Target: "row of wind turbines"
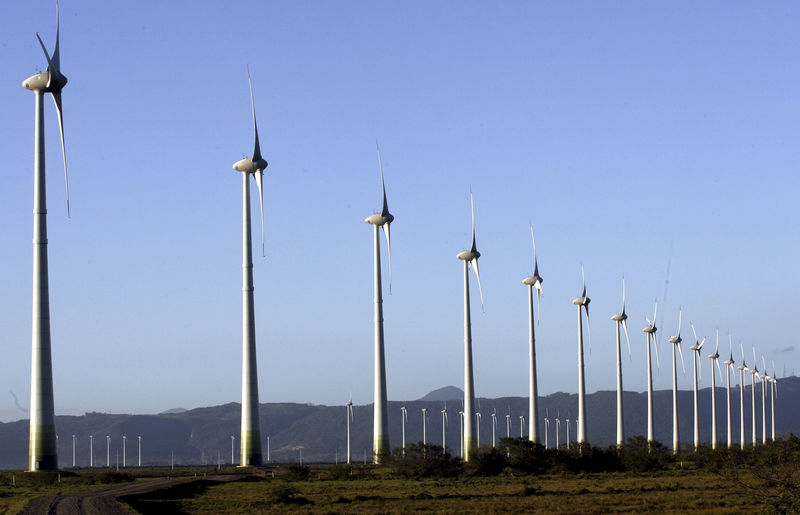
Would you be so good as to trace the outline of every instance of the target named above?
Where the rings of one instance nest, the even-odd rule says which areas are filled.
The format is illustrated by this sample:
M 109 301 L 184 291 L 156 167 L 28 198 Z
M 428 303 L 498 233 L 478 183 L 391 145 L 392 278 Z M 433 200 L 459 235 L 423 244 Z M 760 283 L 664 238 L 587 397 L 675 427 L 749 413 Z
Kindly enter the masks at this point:
M 35 93 L 35 111 L 33 281 L 33 309 L 29 470 L 58 470 L 54 409 L 49 312 L 43 95 L 49 92 L 53 98 L 58 116 L 67 195 L 67 213 L 69 217 L 69 197 L 62 111 L 62 91 L 68 82 L 60 67 L 58 5 L 57 10 L 57 33 L 53 54 L 49 54 L 41 38 L 37 36 L 48 63 L 47 70 L 26 79 L 22 85 Z M 260 150 L 252 83 L 248 68 L 248 74 L 254 135 L 253 155 L 235 162 L 233 169 L 242 173 L 243 222 L 242 303 L 242 389 L 240 450 L 241 466 L 257 466 L 263 464 L 260 426 L 256 345 L 250 198 L 250 177 L 256 182 L 261 210 L 262 256 L 264 252 L 263 197 L 263 175 L 268 165 Z M 391 250 L 390 227 L 395 218 L 389 211 L 380 149 L 376 143 L 383 198 L 381 211 L 366 218 L 365 222 L 373 226 L 374 258 L 374 394 L 373 461 L 378 464 L 390 450 L 388 425 L 380 232 L 385 233 L 391 286 Z M 463 262 L 464 314 L 464 393 L 462 425 L 463 431 L 460 453 L 465 461 L 470 461 L 478 446 L 475 404 L 471 330 L 470 269 L 474 270 L 482 306 L 483 300 L 478 263 L 481 255 L 476 244 L 474 199 L 470 189 L 470 202 L 472 218 L 472 239 L 470 248 L 455 256 Z M 528 287 L 529 327 L 529 366 L 530 370 L 528 436 L 531 441 L 539 442 L 540 427 L 537 404 L 538 394 L 535 342 L 534 291 L 540 304 L 543 280 L 539 273 L 534 234 L 531 226 L 535 271 L 521 282 Z M 583 293 L 572 302 L 578 307 L 578 394 L 577 443 L 587 442 L 583 345 L 583 311 L 589 324 L 588 307 L 590 302 L 584 279 Z M 623 279 L 623 311 L 611 318 L 617 322 L 618 443 L 622 443 L 622 382 L 620 328 L 624 330 L 630 348 L 626 320 Z M 648 441 L 653 439 L 651 343 L 657 348 L 656 308 L 653 319 L 645 329 L 648 343 Z M 777 380 L 765 374 L 759 375 L 756 367 L 748 368 L 743 361 L 739 367 L 742 379 L 740 383 L 742 400 L 744 395 L 743 377 L 747 370 L 751 373 L 754 400 L 756 377 L 762 380 L 762 408 L 766 398 L 766 384 L 770 384 L 773 403 L 773 438 L 774 434 L 774 398 Z M 677 393 L 675 348 L 681 355 L 680 314 L 678 335 L 670 339 L 673 345 L 673 388 Z M 730 446 L 730 368 L 734 365 L 732 355 L 728 362 L 728 442 Z M 699 444 L 697 405 L 697 376 L 695 371 L 695 445 Z M 692 346 L 695 366 L 705 339 Z M 674 444 L 677 451 L 677 396 L 675 392 L 674 425 L 675 431 Z M 348 402 L 348 448 L 352 405 Z M 762 409 L 762 433 L 766 441 L 766 419 Z M 710 357 L 720 367 L 716 350 Z M 753 414 L 753 436 L 755 444 L 755 402 Z M 493 413 L 493 436 L 497 418 Z M 712 444 L 716 446 L 715 426 Z M 404 426 L 407 413 L 404 409 Z

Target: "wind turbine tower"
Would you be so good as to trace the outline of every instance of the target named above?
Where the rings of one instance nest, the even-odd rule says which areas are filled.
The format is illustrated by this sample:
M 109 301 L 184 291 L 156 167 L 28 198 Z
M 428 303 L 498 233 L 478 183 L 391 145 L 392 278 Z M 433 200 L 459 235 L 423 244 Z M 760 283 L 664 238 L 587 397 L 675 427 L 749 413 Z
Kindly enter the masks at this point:
M 650 445 L 654 442 L 654 424 L 653 401 L 652 363 L 651 356 L 651 340 L 658 356 L 658 348 L 656 339 L 657 331 L 656 323 L 657 313 L 657 300 L 655 301 L 654 318 L 652 322 L 646 318 L 649 325 L 642 330 L 646 334 L 647 340 L 647 383 L 648 387 L 647 396 L 647 415 L 648 419 L 647 432 L 647 440 Z
M 625 310 L 625 283 L 623 275 L 622 282 L 623 287 L 622 302 L 622 312 L 611 317 L 616 323 L 616 347 L 617 369 L 617 430 L 616 434 L 618 447 L 622 445 L 624 441 L 623 416 L 623 395 L 621 349 L 621 329 L 624 330 L 629 352 L 629 359 L 631 355 L 630 343 L 626 320 L 628 317 Z
M 347 464 L 351 464 L 351 423 L 354 418 L 353 410 L 353 406 L 352 399 L 349 399 L 346 405 L 346 420 L 347 442 Z
M 672 348 L 673 374 L 673 449 L 673 453 L 677 454 L 680 448 L 679 435 L 678 404 L 677 369 L 676 352 L 676 347 L 680 354 L 682 366 L 685 375 L 685 368 L 681 345 L 682 339 L 680 335 L 682 319 L 682 309 L 679 308 L 679 322 L 677 336 L 669 338 L 669 342 L 673 344 Z
M 727 447 L 732 449 L 732 426 L 731 403 L 731 380 L 730 375 L 735 363 L 732 354 L 732 340 L 730 334 L 729 335 L 730 355 L 728 359 L 723 362 L 726 366 L 726 382 L 727 420 Z
M 483 303 L 482 290 L 479 273 L 478 260 L 481 255 L 476 246 L 474 206 L 472 192 L 470 187 L 470 197 L 472 217 L 472 243 L 471 248 L 458 254 L 457 258 L 463 261 L 464 279 L 464 356 L 465 376 L 464 399 L 464 437 L 462 445 L 463 458 L 465 462 L 469 462 L 474 451 L 475 445 L 472 426 L 474 397 L 474 387 L 472 353 L 470 304 L 469 285 L 469 269 L 471 265 L 475 272 L 478 283 L 482 307 Z
M 407 413 L 407 409 L 404 404 L 401 408 L 401 413 L 402 435 L 402 451 L 405 455 L 406 439 L 406 431 Z
M 742 356 L 742 364 L 737 367 L 740 372 L 740 448 L 744 450 L 746 441 L 745 430 L 745 423 L 744 402 L 745 380 L 745 372 L 749 370 L 746 364 L 743 348 L 740 343 L 740 348 Z
M 753 348 L 754 360 L 753 367 L 750 371 L 751 377 L 752 413 L 752 444 L 754 448 L 757 446 L 757 435 L 756 412 L 755 380 L 759 376 L 759 372 L 757 368 L 757 360 L 755 357 L 755 351 Z
M 762 421 L 762 444 L 766 444 L 767 440 L 766 413 L 766 385 L 771 379 L 767 372 L 766 363 L 762 354 L 762 364 L 764 368 L 764 373 L 760 376 L 762 388 L 762 401 L 761 405 Z
M 711 379 L 712 383 L 711 390 L 712 412 L 712 449 L 716 449 L 717 443 L 717 430 L 716 395 L 716 387 L 714 371 L 714 365 L 715 363 L 720 375 L 720 380 L 722 377 L 721 372 L 721 368 L 719 364 L 719 355 L 718 351 L 719 337 L 719 332 L 717 328 L 716 333 L 716 345 L 714 353 L 713 353 L 708 356 L 712 361 L 711 370 Z
M 248 68 L 248 74 L 254 129 L 254 148 L 252 157 L 246 157 L 234 163 L 233 169 L 242 173 L 243 201 L 243 282 L 242 289 L 243 313 L 242 336 L 242 387 L 240 457 L 240 466 L 261 466 L 263 461 L 260 428 L 258 383 L 257 370 L 254 296 L 250 206 L 250 175 L 254 177 L 258 190 L 261 209 L 262 233 L 262 255 L 264 255 L 263 220 L 263 173 L 269 164 L 262 158 L 258 136 L 251 76 Z
M 446 429 L 448 421 L 448 416 L 447 414 L 446 401 L 443 410 L 441 410 L 442 418 L 442 444 L 443 454 L 447 453 L 446 452 Z
M 588 308 L 590 301 L 587 292 L 583 267 L 581 268 L 583 283 L 582 295 L 571 302 L 578 307 L 578 409 L 579 413 L 578 418 L 577 442 L 579 445 L 586 442 L 586 419 L 585 396 L 584 354 L 583 349 L 583 336 L 582 307 L 586 313 L 587 327 L 590 331 L 589 313 Z
M 427 408 L 421 408 L 423 423 L 423 445 L 427 445 Z
M 44 115 L 44 93 L 50 93 L 54 101 L 58 117 L 64 165 L 67 201 L 67 212 L 69 217 L 69 195 L 64 137 L 62 102 L 62 91 L 69 80 L 61 73 L 59 42 L 60 23 L 57 3 L 57 28 L 56 41 L 52 56 L 48 52 L 41 38 L 37 36 L 48 63 L 47 70 L 32 76 L 23 81 L 22 86 L 35 93 L 35 128 L 33 234 L 33 260 L 32 347 L 29 452 L 29 471 L 53 471 L 58 469 L 56 432 L 55 428 L 51 349 L 47 239 Z
M 538 398 L 537 372 L 536 361 L 535 338 L 535 328 L 533 298 L 533 290 L 536 289 L 537 303 L 539 307 L 542 290 L 542 284 L 543 280 L 538 271 L 538 261 L 536 253 L 535 241 L 533 229 L 531 224 L 530 228 L 533 247 L 534 261 L 534 270 L 533 275 L 527 277 L 522 281 L 528 288 L 529 326 L 529 421 L 529 439 L 531 442 L 538 443 L 538 410 L 537 406 Z
M 374 244 L 374 410 L 373 439 L 373 460 L 377 465 L 390 452 L 389 439 L 387 398 L 384 341 L 384 330 L 382 289 L 379 228 L 383 228 L 386 237 L 390 271 L 390 293 L 391 291 L 391 263 L 390 224 L 395 218 L 389 213 L 380 150 L 376 139 L 376 146 L 378 155 L 383 198 L 382 212 L 373 214 L 364 221 L 373 226 Z
M 702 341 L 699 341 L 693 324 L 690 321 L 690 325 L 695 339 L 695 344 L 690 347 L 692 351 L 693 361 L 693 391 L 694 423 L 693 428 L 694 444 L 695 452 L 699 449 L 700 442 L 699 439 L 699 418 L 698 395 L 698 369 L 697 362 L 702 348 L 706 340 L 705 336 Z

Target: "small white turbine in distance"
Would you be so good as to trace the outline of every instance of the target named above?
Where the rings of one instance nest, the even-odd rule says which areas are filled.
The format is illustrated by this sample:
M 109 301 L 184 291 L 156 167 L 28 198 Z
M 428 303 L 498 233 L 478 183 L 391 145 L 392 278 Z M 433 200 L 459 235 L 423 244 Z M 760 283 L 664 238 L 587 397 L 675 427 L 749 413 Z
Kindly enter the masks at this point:
M 259 466 L 263 463 L 260 427 L 255 320 L 252 250 L 250 219 L 250 174 L 254 177 L 258 189 L 261 208 L 262 248 L 262 256 L 264 252 L 263 191 L 262 178 L 268 164 L 261 154 L 257 126 L 251 77 L 248 67 L 248 74 L 254 130 L 254 148 L 252 157 L 246 157 L 233 164 L 233 169 L 242 173 L 243 183 L 243 326 L 241 431 L 240 444 L 240 466 Z
M 537 302 L 537 309 L 540 305 L 543 279 L 539 274 L 534 234 L 531 223 L 530 228 L 533 248 L 534 262 L 534 268 L 533 275 L 527 277 L 521 282 L 528 286 L 529 328 L 529 416 L 530 423 L 529 434 L 529 440 L 538 444 L 538 392 L 536 358 L 535 341 L 535 328 L 533 302 L 533 289 L 536 288 Z
M 446 428 L 448 424 L 448 416 L 446 404 L 446 400 L 444 406 L 442 411 L 441 409 L 442 421 L 442 444 L 443 454 L 446 454 Z
M 744 350 L 743 352 L 743 347 L 740 342 L 740 347 L 742 358 L 742 363 L 737 367 L 740 372 L 740 444 L 740 448 L 744 450 L 746 441 L 745 428 L 744 398 L 745 384 L 745 372 L 749 370 L 746 364 Z
M 404 404 L 401 408 L 401 414 L 402 436 L 402 452 L 405 456 L 406 438 L 406 425 L 408 416 L 407 412 L 407 408 Z
M 755 382 L 757 377 L 759 377 L 759 372 L 757 368 L 757 362 L 755 350 L 753 346 L 753 354 L 754 360 L 752 369 L 750 369 L 751 379 L 752 413 L 752 444 L 754 448 L 757 446 L 757 433 L 756 410 Z
M 712 430 L 712 449 L 716 449 L 717 441 L 717 432 L 716 395 L 716 385 L 714 371 L 715 363 L 720 376 L 720 380 L 722 380 L 721 368 L 719 362 L 719 355 L 718 351 L 719 341 L 719 331 L 717 327 L 716 332 L 716 344 L 715 351 L 707 357 L 712 360 L 711 367 L 711 379 L 712 383 L 711 390 L 712 418 L 712 422 L 711 426 Z
M 625 282 L 623 274 L 622 281 L 622 308 L 621 313 L 615 315 L 610 318 L 616 322 L 616 347 L 617 369 L 617 417 L 616 421 L 617 425 L 617 446 L 621 446 L 624 441 L 623 418 L 623 389 L 622 376 L 621 353 L 621 327 L 624 331 L 629 351 L 629 360 L 631 356 L 630 340 L 626 321 L 628 317 L 626 313 L 625 302 Z
M 771 383 L 771 437 L 774 442 L 775 440 L 775 398 L 777 395 L 777 370 L 774 361 L 772 362 L 773 368 L 773 376 L 770 383 Z
M 374 410 L 373 433 L 373 461 L 377 464 L 381 462 L 389 452 L 388 406 L 386 382 L 386 374 L 384 340 L 384 323 L 382 301 L 382 288 L 379 227 L 382 227 L 386 237 L 389 269 L 390 273 L 389 290 L 391 294 L 391 261 L 390 226 L 394 219 L 393 215 L 389 212 L 380 150 L 376 139 L 376 146 L 379 162 L 383 200 L 382 210 L 365 219 L 366 223 L 373 225 L 374 241 Z
M 762 364 L 764 368 L 763 374 L 760 376 L 762 387 L 762 432 L 762 444 L 766 444 L 767 440 L 766 415 L 766 385 L 771 379 L 767 372 L 766 364 L 763 354 L 762 356 Z
M 546 414 L 544 418 L 545 436 L 545 449 L 549 449 L 549 443 L 548 439 L 549 435 L 549 411 L 546 407 Z
M 680 448 L 679 435 L 678 404 L 677 367 L 676 347 L 680 355 L 683 372 L 685 376 L 685 369 L 684 358 L 682 352 L 681 344 L 682 340 L 681 335 L 682 313 L 682 308 L 679 308 L 679 321 L 677 335 L 669 338 L 669 342 L 673 344 L 672 348 L 673 374 L 672 380 L 673 386 L 673 453 L 677 454 Z
M 496 449 L 496 442 L 497 422 L 496 409 L 493 409 L 493 411 L 491 415 L 492 421 L 492 447 Z
M 581 296 L 571 302 L 578 307 L 578 413 L 578 427 L 577 442 L 579 446 L 587 442 L 587 438 L 585 396 L 584 353 L 583 348 L 583 321 L 581 307 L 586 311 L 587 328 L 589 333 L 589 340 L 591 343 L 589 315 L 588 307 L 590 302 L 587 292 L 583 267 L 581 267 L 582 278 L 583 282 L 583 288 Z
M 471 265 L 475 272 L 478 283 L 482 309 L 483 305 L 482 289 L 479 272 L 478 260 L 481 255 L 476 246 L 474 204 L 472 192 L 470 187 L 470 197 L 472 220 L 472 244 L 470 249 L 463 251 L 457 255 L 458 259 L 463 261 L 464 279 L 464 363 L 465 367 L 464 408 L 464 427 L 463 458 L 465 462 L 469 462 L 475 449 L 475 443 L 472 425 L 474 397 L 474 386 L 471 333 L 471 320 L 469 286 L 469 269 Z
M 351 464 L 351 422 L 354 420 L 353 405 L 351 397 L 346 404 L 346 420 L 347 442 L 347 464 Z
M 723 362 L 726 366 L 726 383 L 727 387 L 726 391 L 727 411 L 727 447 L 732 449 L 732 429 L 731 406 L 731 393 L 730 389 L 731 385 L 731 371 L 733 368 L 735 363 L 732 354 L 732 338 L 729 332 L 729 339 L 730 355 L 728 359 Z
M 647 438 L 648 444 L 654 443 L 654 423 L 653 400 L 652 360 L 651 359 L 651 341 L 656 351 L 657 361 L 658 359 L 657 330 L 656 322 L 657 316 L 657 311 L 658 303 L 655 299 L 654 317 L 652 323 L 647 317 L 645 319 L 649 325 L 641 330 L 646 334 L 647 342 L 647 384 L 648 388 L 647 393 Z
M 427 445 L 427 408 L 421 408 L 423 423 L 423 445 Z
M 692 351 L 693 361 L 693 408 L 694 422 L 693 426 L 694 446 L 696 452 L 699 448 L 700 443 L 699 436 L 699 417 L 698 394 L 698 369 L 697 362 L 702 348 L 706 340 L 705 336 L 702 341 L 699 341 L 694 325 L 690 321 L 690 325 L 695 339 L 695 344 L 690 347 Z M 702 372 L 700 367 L 700 377 Z

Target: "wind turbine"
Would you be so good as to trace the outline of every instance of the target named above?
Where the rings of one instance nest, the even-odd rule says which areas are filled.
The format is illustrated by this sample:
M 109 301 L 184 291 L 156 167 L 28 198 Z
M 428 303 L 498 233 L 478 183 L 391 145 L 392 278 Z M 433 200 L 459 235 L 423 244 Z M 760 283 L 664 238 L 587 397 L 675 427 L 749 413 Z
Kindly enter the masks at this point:
M 22 86 L 35 93 L 35 128 L 33 232 L 33 284 L 31 393 L 30 412 L 29 471 L 53 471 L 58 469 L 56 432 L 55 427 L 51 348 L 47 241 L 44 115 L 43 97 L 45 93 L 50 93 L 54 101 L 58 117 L 64 166 L 68 217 L 69 217 L 69 195 L 64 137 L 62 101 L 62 91 L 69 80 L 61 73 L 59 43 L 60 21 L 57 3 L 57 26 L 56 41 L 52 56 L 48 52 L 41 38 L 36 34 L 48 63 L 47 70 L 36 74 L 23 81 Z
M 401 406 L 401 411 L 402 417 L 401 415 L 402 431 L 402 451 L 405 456 L 406 438 L 406 431 L 407 413 L 407 409 L 405 405 Z
M 676 347 L 680 354 L 683 372 L 685 376 L 685 368 L 681 345 L 682 340 L 681 335 L 682 313 L 682 309 L 679 307 L 679 320 L 677 336 L 669 338 L 669 342 L 673 344 L 672 348 L 673 380 L 673 453 L 677 454 L 680 448 L 679 437 L 678 402 L 677 372 Z
M 479 411 L 475 413 L 476 419 L 476 438 L 477 448 L 480 448 L 480 437 L 481 417 L 481 412 Z
M 507 438 L 510 438 L 510 428 L 511 426 L 510 421 L 511 417 L 510 412 L 506 415 L 506 422 L 507 434 Z
M 519 416 L 520 420 L 520 438 L 524 438 L 525 420 L 524 415 L 521 415 Z
M 762 444 L 766 444 L 767 440 L 766 417 L 766 383 L 770 381 L 771 377 L 768 375 L 765 360 L 762 354 L 762 364 L 764 368 L 763 374 L 760 376 L 762 387 L 762 401 L 761 405 L 762 407 L 761 411 L 762 415 Z
M 448 419 L 446 404 L 445 402 L 443 411 L 441 409 L 442 419 L 442 442 L 443 454 L 447 453 L 446 452 L 446 430 Z
M 772 440 L 775 441 L 775 398 L 777 394 L 777 371 L 773 360 L 773 376 L 771 382 L 771 432 Z
M 423 408 L 421 409 L 423 421 L 423 445 L 427 445 L 426 432 L 427 434 L 427 408 Z
M 699 341 L 693 324 L 690 321 L 690 325 L 695 339 L 695 344 L 690 347 L 693 352 L 693 371 L 694 387 L 693 391 L 694 421 L 694 447 L 696 452 L 699 448 L 700 443 L 699 438 L 699 419 L 698 396 L 698 370 L 697 363 L 702 347 L 706 340 L 705 336 L 702 341 Z
M 745 447 L 746 436 L 745 438 L 744 405 L 745 375 L 745 372 L 749 370 L 746 364 L 743 347 L 740 343 L 740 348 L 742 356 L 742 364 L 737 367 L 740 372 L 740 446 L 743 451 Z
M 616 323 L 616 347 L 617 369 L 617 447 L 621 446 L 624 441 L 623 418 L 623 394 L 622 375 L 621 352 L 621 327 L 624 331 L 629 351 L 629 360 L 631 355 L 630 343 L 626 320 L 628 319 L 625 309 L 625 283 L 623 274 L 622 283 L 622 312 L 611 317 Z
M 583 328 L 581 307 L 583 307 L 586 313 L 587 327 L 589 331 L 589 339 L 591 339 L 588 307 L 590 302 L 587 292 L 583 267 L 581 267 L 583 283 L 582 295 L 571 302 L 578 307 L 578 405 L 579 416 L 577 441 L 580 445 L 586 442 L 586 421 L 585 394 L 584 359 L 583 344 Z
M 496 409 L 493 409 L 493 411 L 491 415 L 492 421 L 492 447 L 496 449 L 496 440 L 497 424 Z
M 755 382 L 755 381 L 759 374 L 757 367 L 757 362 L 755 350 L 753 347 L 754 362 L 753 367 L 750 371 L 751 377 L 751 384 L 752 406 L 752 442 L 754 449 L 757 445 L 757 435 L 756 412 Z
M 472 424 L 474 397 L 474 388 L 472 354 L 470 305 L 469 284 L 469 271 L 470 265 L 474 268 L 478 284 L 482 308 L 483 304 L 482 290 L 479 273 L 478 260 L 481 255 L 476 246 L 474 206 L 472 191 L 470 187 L 470 198 L 472 218 L 472 244 L 470 249 L 463 251 L 457 255 L 458 259 L 463 261 L 464 279 L 464 359 L 465 369 L 464 410 L 465 414 L 464 427 L 463 457 L 465 462 L 469 462 L 475 446 L 473 435 Z
M 390 451 L 389 440 L 386 381 L 384 341 L 383 310 L 379 228 L 382 227 L 386 237 L 390 272 L 390 294 L 391 292 L 391 262 L 390 225 L 395 218 L 389 213 L 380 150 L 376 139 L 376 146 L 378 155 L 383 198 L 382 212 L 373 214 L 364 221 L 373 226 L 374 254 L 374 413 L 373 436 L 373 463 L 380 463 L 383 457 Z
M 566 448 L 569 449 L 570 447 L 570 424 L 569 411 L 566 420 Z
M 255 318 L 250 207 L 250 175 L 254 177 L 258 190 L 261 209 L 262 229 L 262 255 L 264 254 L 263 223 L 263 173 L 269 164 L 262 158 L 258 136 L 251 77 L 248 67 L 248 74 L 254 129 L 254 148 L 252 157 L 246 157 L 233 164 L 233 169 L 242 173 L 243 195 L 243 291 L 242 388 L 240 454 L 240 466 L 260 466 L 263 462 L 260 428 L 256 346 Z
M 535 330 L 533 300 L 533 290 L 536 289 L 537 301 L 537 308 L 540 304 L 543 278 L 539 275 L 534 235 L 532 224 L 530 226 L 534 258 L 534 270 L 533 275 L 527 277 L 521 282 L 528 286 L 529 330 L 529 415 L 530 424 L 529 435 L 529 440 L 538 444 L 538 409 L 537 405 L 538 399 L 538 388 L 536 371 Z
M 460 440 L 461 458 L 464 459 L 464 412 L 462 409 L 459 413 L 460 427 Z
M 354 419 L 354 416 L 352 399 L 350 398 L 346 404 L 346 420 L 347 442 L 347 464 L 351 464 L 351 423 Z
M 648 413 L 647 438 L 648 444 L 652 444 L 654 440 L 653 393 L 652 378 L 651 345 L 651 339 L 657 355 L 658 349 L 656 337 L 657 333 L 656 321 L 657 315 L 657 299 L 655 300 L 654 317 L 652 323 L 649 319 L 645 318 L 649 325 L 642 330 L 646 334 L 647 342 L 647 378 L 648 386 L 647 399 Z
M 557 415 L 555 419 L 556 425 L 556 449 L 559 449 L 560 445 L 560 411 L 557 411 Z
M 549 437 L 549 411 L 546 407 L 546 414 L 544 418 L 545 436 L 545 449 L 549 449 L 548 435 Z
M 731 390 L 730 392 L 731 382 L 730 375 L 735 363 L 732 354 L 732 339 L 729 332 L 729 337 L 730 355 L 728 359 L 723 362 L 726 366 L 726 380 L 727 388 L 726 392 L 727 410 L 727 446 L 730 450 L 732 446 L 732 433 L 731 398 Z
M 716 449 L 717 439 L 717 427 L 716 423 L 717 419 L 716 412 L 716 388 L 714 370 L 715 363 L 721 379 L 722 379 L 721 368 L 719 364 L 719 355 L 718 351 L 719 341 L 719 331 L 717 327 L 716 334 L 716 344 L 715 351 L 707 357 L 712 360 L 711 369 L 711 379 L 712 383 L 711 390 L 712 412 L 712 449 Z

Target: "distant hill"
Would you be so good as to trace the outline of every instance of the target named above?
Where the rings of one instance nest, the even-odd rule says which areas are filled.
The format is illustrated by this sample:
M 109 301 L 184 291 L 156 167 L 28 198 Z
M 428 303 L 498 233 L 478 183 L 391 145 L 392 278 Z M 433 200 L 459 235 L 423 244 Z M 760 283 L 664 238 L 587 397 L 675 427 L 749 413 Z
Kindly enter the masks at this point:
M 189 410 L 182 408 L 173 408 L 160 412 L 159 415 L 170 414 L 177 414 L 185 412 Z
M 240 416 L 240 406 L 236 403 L 154 415 L 123 415 L 91 412 L 81 416 L 56 416 L 59 462 L 63 469 L 72 465 L 72 434 L 76 437 L 76 465 L 87 468 L 89 462 L 89 435 L 95 435 L 95 463 L 106 464 L 105 435 L 111 436 L 110 464 L 122 463 L 122 436 L 127 435 L 127 465 L 135 465 L 137 460 L 137 436 L 142 435 L 142 465 L 168 464 L 173 451 L 176 464 L 216 464 L 218 457 L 224 463 L 230 463 L 231 435 L 236 437 L 235 449 L 237 462 Z M 290 403 L 269 403 L 259 406 L 265 455 L 268 435 L 272 461 L 298 461 L 301 450 L 305 461 L 324 462 L 342 461 L 346 447 L 346 407 Z M 407 406 L 406 442 L 416 442 L 422 439 L 422 407 L 428 410 L 427 433 L 430 443 L 441 443 L 441 411 L 443 399 L 461 400 L 460 389 L 450 386 L 432 392 L 419 400 L 405 403 L 390 401 L 388 409 L 391 446 L 398 447 L 401 441 L 401 406 Z M 492 411 L 497 413 L 497 437 L 506 436 L 506 414 L 510 415 L 510 435 L 516 437 L 520 435 L 520 415 L 524 415 L 528 425 L 527 397 L 504 397 L 495 399 L 478 398 L 476 404 L 481 409 L 480 440 L 481 445 L 491 444 L 492 435 Z M 592 444 L 606 446 L 615 442 L 615 391 L 600 391 L 587 395 L 587 437 Z M 22 469 L 27 465 L 28 431 L 28 419 L 0 424 L 0 469 Z M 780 395 L 776 399 L 776 434 L 800 433 L 800 411 L 793 410 L 800 402 L 800 378 L 790 377 L 779 380 Z M 555 417 L 561 418 L 560 442 L 566 439 L 566 418 L 570 419 L 572 441 L 575 437 L 576 394 L 555 393 L 540 398 L 540 420 L 548 413 L 551 421 L 548 439 L 551 446 L 555 443 Z M 360 462 L 371 452 L 373 410 L 371 405 L 354 406 L 354 419 L 351 427 L 353 459 Z M 625 436 L 641 435 L 646 433 L 646 393 L 624 392 Z M 672 390 L 654 391 L 655 438 L 669 446 L 671 439 Z M 684 445 L 692 443 L 692 391 L 679 391 L 680 437 Z M 711 436 L 710 423 L 711 402 L 710 387 L 699 393 L 701 440 L 708 442 Z M 724 388 L 717 388 L 717 408 L 718 442 L 726 442 L 726 394 Z M 456 409 L 451 414 L 446 432 L 450 450 L 459 440 L 460 426 Z M 739 440 L 739 392 L 737 388 L 732 394 L 734 442 Z M 759 436 L 761 431 L 760 386 L 757 392 Z M 745 392 L 745 414 L 751 413 L 750 394 Z M 751 439 L 750 416 L 746 420 L 746 441 Z
M 463 400 L 464 393 L 461 389 L 451 385 L 430 392 L 418 400 L 421 401 L 440 401 Z

